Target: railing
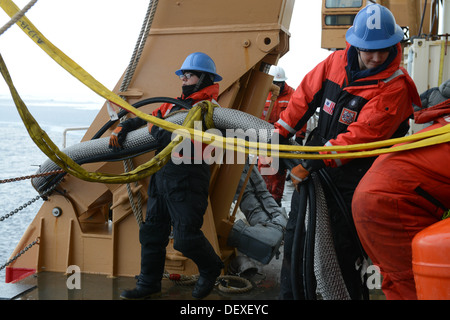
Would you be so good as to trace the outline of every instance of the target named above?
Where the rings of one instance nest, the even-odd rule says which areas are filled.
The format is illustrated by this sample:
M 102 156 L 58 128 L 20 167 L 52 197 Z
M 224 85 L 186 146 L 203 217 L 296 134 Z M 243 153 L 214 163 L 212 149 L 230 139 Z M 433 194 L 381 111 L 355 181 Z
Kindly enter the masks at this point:
M 88 127 L 75 127 L 71 128 L 68 128 L 63 131 L 63 148 L 67 147 L 66 146 L 66 136 L 68 131 L 69 131 L 86 130 L 90 128 Z

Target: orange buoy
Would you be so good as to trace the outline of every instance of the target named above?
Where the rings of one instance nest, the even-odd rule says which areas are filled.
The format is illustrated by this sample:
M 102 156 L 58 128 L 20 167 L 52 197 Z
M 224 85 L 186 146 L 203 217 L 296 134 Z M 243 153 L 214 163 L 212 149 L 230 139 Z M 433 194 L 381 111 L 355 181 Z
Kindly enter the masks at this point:
M 450 219 L 445 219 L 434 224 L 426 228 L 420 232 L 413 238 L 412 245 L 412 263 L 414 276 L 416 285 L 417 297 L 422 300 L 450 300 Z

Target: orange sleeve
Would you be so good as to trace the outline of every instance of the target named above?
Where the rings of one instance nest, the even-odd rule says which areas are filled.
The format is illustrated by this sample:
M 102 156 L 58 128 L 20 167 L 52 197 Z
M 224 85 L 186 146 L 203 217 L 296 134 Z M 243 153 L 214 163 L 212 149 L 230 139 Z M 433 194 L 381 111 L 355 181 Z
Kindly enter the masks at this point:
M 316 107 L 313 100 L 316 94 L 321 90 L 323 82 L 326 77 L 328 66 L 335 54 L 334 53 L 319 64 L 305 76 L 301 83 L 292 95 L 289 103 L 286 109 L 281 112 L 279 121 L 275 123 L 275 128 L 279 130 L 280 134 L 285 137 L 289 137 L 295 135 L 297 131 L 301 130 L 315 111 Z

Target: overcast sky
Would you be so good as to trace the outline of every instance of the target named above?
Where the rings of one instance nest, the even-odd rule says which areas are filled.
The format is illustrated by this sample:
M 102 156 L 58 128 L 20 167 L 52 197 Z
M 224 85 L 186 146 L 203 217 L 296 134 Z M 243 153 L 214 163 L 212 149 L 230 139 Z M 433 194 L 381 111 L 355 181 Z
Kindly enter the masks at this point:
M 148 6 L 148 0 L 61 0 L 39 0 L 26 15 L 32 23 L 57 47 L 108 88 L 113 88 L 128 65 L 133 50 Z M 0 37 L 0 53 L 5 61 L 18 92 L 23 98 L 33 97 L 82 101 L 103 101 L 103 99 L 82 84 L 56 63 L 20 30 L 18 26 L 14 25 Z M 285 68 L 289 84 L 296 88 L 305 74 L 328 55 L 328 51 L 320 48 L 320 40 L 321 24 L 320 19 L 321 1 L 296 0 L 291 25 L 290 51 L 281 59 L 279 65 Z M 0 96 L 8 96 L 9 92 L 4 80 L 0 77 Z M 0 8 L 0 27 L 11 19 Z M 15 0 L 16 5 L 22 9 L 30 0 Z

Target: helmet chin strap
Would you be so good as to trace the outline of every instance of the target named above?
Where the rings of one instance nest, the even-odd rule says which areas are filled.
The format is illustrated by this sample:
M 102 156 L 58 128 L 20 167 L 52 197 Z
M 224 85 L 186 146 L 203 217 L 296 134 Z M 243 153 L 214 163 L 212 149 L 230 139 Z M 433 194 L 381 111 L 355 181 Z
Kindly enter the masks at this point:
M 205 77 L 205 73 L 201 73 L 201 77 L 200 75 L 199 80 L 197 83 L 194 88 L 194 92 L 196 92 L 200 89 L 200 85 L 201 86 L 203 82 Z

